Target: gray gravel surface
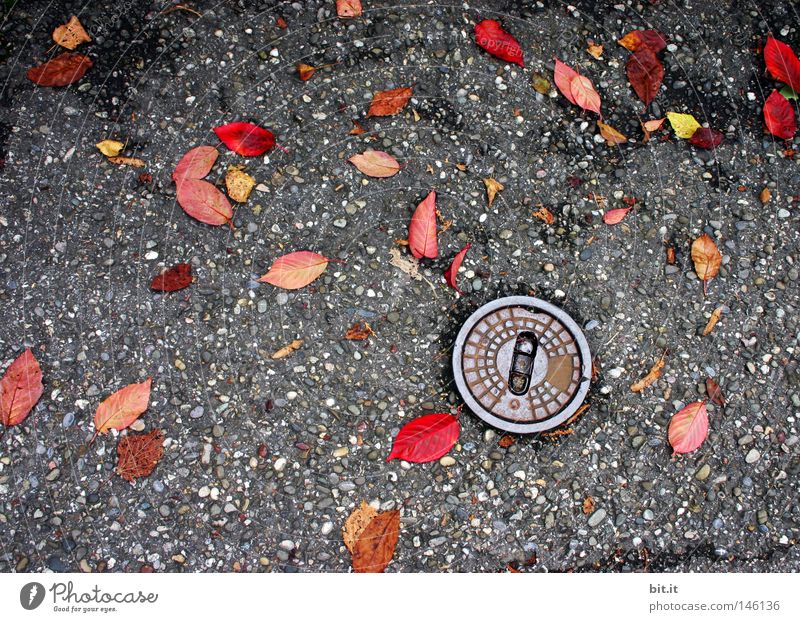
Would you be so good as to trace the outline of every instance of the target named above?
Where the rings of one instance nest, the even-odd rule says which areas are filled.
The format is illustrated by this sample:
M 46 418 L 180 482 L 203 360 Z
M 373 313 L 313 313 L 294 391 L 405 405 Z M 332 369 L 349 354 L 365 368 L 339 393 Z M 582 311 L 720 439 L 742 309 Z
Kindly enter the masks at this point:
M 365 3 L 363 19 L 339 20 L 331 2 L 192 2 L 202 17 L 152 1 L 50 2 L 18 2 L 2 23 L 0 107 L 0 355 L 4 366 L 30 345 L 43 366 L 46 393 L 27 422 L 0 440 L 0 570 L 349 571 L 350 560 L 339 533 L 346 516 L 363 500 L 402 510 L 402 532 L 390 571 L 500 571 L 510 565 L 527 570 L 791 571 L 800 569 L 798 487 L 800 190 L 797 160 L 762 132 L 761 106 L 772 89 L 758 51 L 769 30 L 800 51 L 799 17 L 789 2 L 572 2 Z M 478 305 L 505 294 L 530 293 L 561 305 L 584 326 L 599 369 L 584 413 L 563 437 L 525 437 L 502 449 L 499 434 L 466 411 L 451 465 L 384 462 L 398 429 L 416 415 L 459 406 L 449 365 L 451 344 L 462 322 Z M 289 150 L 247 160 L 224 149 L 210 179 L 220 181 L 228 164 L 244 164 L 261 185 L 235 213 L 233 230 L 198 224 L 177 206 L 170 174 L 181 154 L 197 144 L 217 144 L 211 128 L 237 119 L 260 122 Z M 624 78 L 628 52 L 614 42 L 627 31 L 649 25 L 668 35 L 665 85 L 646 117 L 686 111 L 727 135 L 717 152 L 699 150 L 663 131 L 643 146 L 638 123 L 643 108 Z M 165 454 L 151 476 L 132 485 L 114 474 L 116 439 L 109 435 L 90 445 L 93 412 L 105 394 L 152 375 L 151 406 L 135 428 L 165 430 Z M 48 57 L 51 30 L 75 12 L 95 40 L 82 48 L 96 63 L 81 82 L 59 90 L 34 87 L 24 70 Z M 416 281 L 389 263 L 388 251 L 406 230 L 413 207 L 435 187 L 442 216 L 454 223 L 440 238 L 441 254 Z M 613 148 L 598 139 L 593 115 L 530 87 L 534 71 L 551 77 L 553 55 L 583 70 L 601 92 L 606 120 L 636 141 Z M 697 452 L 673 458 L 665 435 L 671 414 L 703 396 L 709 375 L 721 383 L 728 407 L 710 406 L 710 436 Z M 255 281 L 279 254 L 305 248 L 339 259 L 313 286 L 289 293 Z M 525 70 L 491 58 L 472 42 L 475 21 L 498 17 L 524 46 Z M 704 231 L 715 237 L 724 256 L 722 271 L 704 294 L 689 257 L 689 242 Z M 392 179 L 368 181 L 345 160 L 368 147 L 385 149 L 406 164 Z M 395 117 L 363 120 L 373 92 L 413 84 L 410 107 Z M 197 282 L 184 291 L 162 296 L 148 290 L 148 281 L 163 268 L 183 261 L 192 263 Z M 143 170 L 111 165 L 93 146 L 107 136 L 129 142 L 127 153 L 147 161 Z M 458 280 L 467 295 L 459 299 L 440 275 L 467 240 L 473 243 Z M 605 196 L 605 208 L 623 207 L 622 197 L 637 197 L 637 209 L 615 228 L 602 224 L 602 205 L 589 196 Z M 628 389 L 666 351 L 665 375 L 640 396 Z M 356 320 L 367 320 L 377 335 L 365 342 L 345 341 L 344 333 Z M 336 65 L 301 83 L 292 69 L 297 62 Z M 484 177 L 494 177 L 506 185 L 491 210 L 486 207 Z M 276 362 L 269 355 L 297 337 L 305 341 L 297 353 Z M 699 336 L 710 314 L 720 304 L 726 310 L 711 336 Z M 556 215 L 551 227 L 531 215 L 540 203 Z M 584 51 L 588 38 L 605 44 L 602 61 Z M 351 119 L 360 119 L 369 133 L 350 137 Z M 664 243 L 676 248 L 677 264 L 666 265 Z M 773 196 L 765 206 L 757 198 L 765 186 Z

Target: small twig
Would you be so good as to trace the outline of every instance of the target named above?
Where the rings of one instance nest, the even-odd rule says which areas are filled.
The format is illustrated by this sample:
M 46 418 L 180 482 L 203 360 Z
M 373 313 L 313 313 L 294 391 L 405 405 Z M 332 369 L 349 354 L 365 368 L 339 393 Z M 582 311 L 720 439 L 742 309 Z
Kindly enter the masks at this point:
M 176 11 L 181 10 L 191 13 L 198 17 L 202 17 L 202 13 L 198 12 L 198 11 L 187 6 L 182 4 L 179 4 L 162 11 L 161 15 L 167 15 L 171 13 Z

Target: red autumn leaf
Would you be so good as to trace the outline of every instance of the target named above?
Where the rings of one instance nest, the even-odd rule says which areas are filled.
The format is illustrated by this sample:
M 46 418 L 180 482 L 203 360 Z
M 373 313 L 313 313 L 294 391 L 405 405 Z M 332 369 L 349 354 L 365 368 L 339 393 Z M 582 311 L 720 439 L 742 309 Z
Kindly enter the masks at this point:
M 663 35 L 657 30 L 647 29 L 649 30 L 635 30 L 630 32 L 618 41 L 619 44 L 633 52 L 645 47 L 656 53 L 660 52 L 666 45 L 666 41 Z
M 629 57 L 626 67 L 627 75 L 630 83 L 639 98 L 648 106 L 657 96 L 664 77 L 664 66 L 649 47 L 641 47 Z
M 610 210 L 604 213 L 603 218 L 604 223 L 609 225 L 613 225 L 617 224 L 623 220 L 626 215 L 633 208 L 619 208 Z
M 338 17 L 347 18 L 358 17 L 362 15 L 362 7 L 361 0 L 336 0 L 336 8 Z
M 594 88 L 590 80 L 586 76 L 578 75 L 573 78 L 570 84 L 570 88 L 575 104 L 585 110 L 590 110 L 600 115 L 601 100 L 599 95 Z
M 72 52 L 65 52 L 42 64 L 28 70 L 26 75 L 28 79 L 40 86 L 49 87 L 57 87 L 66 86 L 80 80 L 93 65 L 91 59 L 81 54 Z
M 198 220 L 209 225 L 222 225 L 230 222 L 233 212 L 230 203 L 223 193 L 212 184 L 203 180 L 193 179 L 185 179 L 177 186 L 177 201 L 186 213 Z
M 259 156 L 273 148 L 275 144 L 275 139 L 272 132 L 255 124 L 244 122 L 235 122 L 214 128 L 214 131 L 221 141 L 231 150 L 240 155 L 248 157 Z
M 0 383 L 0 423 L 7 427 L 11 427 L 19 424 L 24 421 L 43 393 L 42 374 L 39 364 L 29 347 L 8 367 Z
M 523 54 L 519 43 L 513 36 L 504 30 L 499 22 L 494 20 L 487 19 L 476 24 L 474 31 L 475 32 L 476 42 L 480 47 L 492 55 L 506 61 L 517 64 L 524 68 Z
M 568 66 L 556 58 L 555 62 L 554 81 L 558 89 L 572 104 L 577 104 L 571 90 L 571 84 L 573 79 L 578 76 L 578 73 Z
M 696 450 L 706 439 L 709 427 L 707 410 L 705 403 L 699 401 L 690 404 L 674 415 L 670 421 L 668 431 L 668 438 L 675 454 L 683 454 Z
M 713 149 L 720 145 L 724 136 L 722 132 L 713 129 L 701 127 L 693 133 L 689 140 L 690 143 L 698 147 L 705 149 Z
M 794 110 L 790 102 L 777 90 L 773 90 L 772 94 L 766 100 L 763 111 L 765 128 L 771 134 L 779 138 L 788 140 L 794 137 L 797 127 Z
M 161 458 L 164 450 L 163 445 L 164 435 L 160 429 L 154 429 L 149 434 L 127 435 L 120 439 L 117 446 L 118 462 L 116 471 L 125 480 L 132 483 L 137 479 L 148 476 Z
M 173 181 L 178 185 L 185 179 L 200 179 L 206 176 L 211 170 L 219 154 L 218 150 L 214 147 L 206 145 L 201 145 L 190 150 L 181 158 L 172 174 Z
M 457 418 L 448 413 L 436 413 L 421 416 L 403 426 L 395 439 L 390 453 L 386 460 L 399 459 L 420 463 L 436 460 L 448 453 L 458 439 L 460 432 L 460 425 Z
M 464 293 L 457 287 L 457 277 L 458 271 L 472 243 L 467 243 L 467 245 L 458 252 L 445 272 L 444 276 L 448 284 L 461 295 Z
M 151 281 L 150 288 L 155 291 L 170 292 L 177 291 L 186 288 L 194 281 L 191 272 L 191 265 L 187 263 L 179 263 L 158 275 Z
M 764 51 L 764 57 L 767 68 L 770 74 L 775 78 L 788 85 L 795 91 L 800 93 L 800 60 L 788 45 L 776 39 L 769 35 Z
M 417 258 L 436 258 L 438 254 L 437 225 L 436 216 L 436 191 L 431 191 L 423 201 L 418 205 L 413 214 L 409 226 L 408 245 L 413 256 Z
M 399 538 L 400 520 L 400 510 L 392 510 L 377 514 L 359 534 L 352 551 L 353 571 L 359 573 L 382 573 L 391 561 Z
M 131 425 L 148 407 L 151 388 L 152 379 L 148 378 L 145 382 L 137 384 L 131 384 L 114 393 L 105 399 L 98 407 L 94 418 L 94 422 L 96 430 L 95 435 L 107 433 L 110 429 L 122 430 Z
M 413 93 L 412 87 L 402 87 L 400 88 L 378 92 L 373 97 L 367 116 L 391 116 L 397 113 L 407 105 Z
M 714 403 L 724 408 L 726 404 L 726 399 L 719 384 L 713 379 L 709 377 L 706 381 L 706 390 L 710 400 Z
M 268 283 L 284 289 L 299 289 L 311 283 L 323 273 L 330 260 L 322 255 L 308 251 L 299 251 L 284 255 L 276 259 L 266 274 L 260 277 L 259 281 Z

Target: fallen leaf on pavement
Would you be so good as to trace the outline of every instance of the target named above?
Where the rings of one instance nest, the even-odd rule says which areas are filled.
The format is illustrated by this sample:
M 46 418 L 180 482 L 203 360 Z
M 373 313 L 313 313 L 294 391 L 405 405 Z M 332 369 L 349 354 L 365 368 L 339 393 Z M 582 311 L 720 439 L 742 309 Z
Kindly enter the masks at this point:
M 765 63 L 769 72 L 773 77 L 789 86 L 796 92 L 800 92 L 800 61 L 790 46 L 774 38 L 770 35 L 764 48 L 764 55 Z
M 581 75 L 576 75 L 572 80 L 570 84 L 571 93 L 576 104 L 583 109 L 592 111 L 600 115 L 601 100 L 599 95 L 594 88 L 589 78 Z
M 409 233 L 408 238 L 409 248 L 413 256 L 417 258 L 436 258 L 438 254 L 437 225 L 436 214 L 436 191 L 431 191 L 423 201 L 418 205 L 413 214 L 409 226 Z
M 662 371 L 666 363 L 663 356 L 658 360 L 656 361 L 646 376 L 632 384 L 630 388 L 632 392 L 638 393 L 649 387 L 651 385 L 662 375 Z
M 506 434 L 499 439 L 498 444 L 502 448 L 508 448 L 516 442 L 514 437 L 510 435 Z
M 306 81 L 310 79 L 314 74 L 317 70 L 317 68 L 303 63 L 297 63 L 296 68 L 300 81 Z
M 294 352 L 301 347 L 304 341 L 301 339 L 296 339 L 287 345 L 274 352 L 270 357 L 274 360 L 278 360 L 286 357 Z
M 721 264 L 722 257 L 714 241 L 708 234 L 705 233 L 700 236 L 692 243 L 691 254 L 696 274 L 703 282 L 705 292 L 707 288 L 707 282 L 718 274 Z
M 458 252 L 445 272 L 444 276 L 447 282 L 454 290 L 463 295 L 463 292 L 457 287 L 457 273 L 472 243 L 467 243 L 467 245 Z
M 587 51 L 590 55 L 596 59 L 601 59 L 603 52 L 603 46 L 594 42 L 590 40 L 587 45 Z
M 688 139 L 693 135 L 695 131 L 701 127 L 701 126 L 693 116 L 689 114 L 671 112 L 667 112 L 667 117 L 675 133 L 679 138 Z
M 243 203 L 247 201 L 256 183 L 256 179 L 243 171 L 241 166 L 230 166 L 226 174 L 225 182 L 228 195 L 231 199 L 239 203 Z
M 698 401 L 688 405 L 673 416 L 670 421 L 668 431 L 668 438 L 675 454 L 683 454 L 696 450 L 704 441 L 708 432 L 708 416 L 705 402 Z
M 106 434 L 110 429 L 122 430 L 131 425 L 148 407 L 151 388 L 151 377 L 144 382 L 137 384 L 130 384 L 109 396 L 98 406 L 94 419 L 95 431 L 95 437 L 99 434 Z
M 357 121 L 353 120 L 352 122 L 353 126 L 351 130 L 347 133 L 350 135 L 360 135 L 365 133 L 366 129 Z
M 345 338 L 347 340 L 365 340 L 376 334 L 374 332 L 368 322 L 356 322 L 346 331 Z
M 762 205 L 766 205 L 771 199 L 772 195 L 770 191 L 767 187 L 764 187 L 759 195 L 759 199 Z
M 646 143 L 650 140 L 651 134 L 661 128 L 666 118 L 660 118 L 662 119 L 649 120 L 641 123 L 644 134 L 643 142 Z
M 767 132 L 781 139 L 789 140 L 793 138 L 797 129 L 797 125 L 792 104 L 777 90 L 774 90 L 767 99 L 763 109 L 764 125 Z
M 194 281 L 191 272 L 191 264 L 187 263 L 179 263 L 158 275 L 151 281 L 150 288 L 155 291 L 170 292 L 177 291 L 186 288 Z
M 146 164 L 142 159 L 134 157 L 122 156 L 114 156 L 112 157 L 108 157 L 107 160 L 112 163 L 119 166 L 131 166 L 135 168 L 143 168 Z
M 233 215 L 233 210 L 228 200 L 222 192 L 209 182 L 197 179 L 185 179 L 177 185 L 177 201 L 184 211 L 189 215 L 203 223 L 216 226 L 229 223 Z
M 488 207 L 491 208 L 494 200 L 498 192 L 504 190 L 504 185 L 492 178 L 485 178 L 483 181 L 485 185 L 487 194 L 488 203 Z
M 101 153 L 107 157 L 118 157 L 124 148 L 125 144 L 119 141 L 108 139 L 96 143 L 96 146 Z
M 42 374 L 39 364 L 29 347 L 9 365 L 0 383 L 0 423 L 7 427 L 11 427 L 22 423 L 27 417 L 43 393 Z
M 626 70 L 629 81 L 636 94 L 647 106 L 654 100 L 658 93 L 664 77 L 664 66 L 649 47 L 641 47 L 630 56 L 626 66 Z
M 554 81 L 558 89 L 564 97 L 573 104 L 577 104 L 571 90 L 571 84 L 573 79 L 578 76 L 578 73 L 557 58 L 555 59 Z
M 593 497 L 587 496 L 584 500 L 582 506 L 582 510 L 585 515 L 591 514 L 595 508 L 595 503 Z
M 627 139 L 623 134 L 611 126 L 598 120 L 597 123 L 601 136 L 605 139 L 608 146 L 626 143 Z
M 137 479 L 148 476 L 153 470 L 161 458 L 164 450 L 163 445 L 164 436 L 162 430 L 154 429 L 150 433 L 135 435 L 128 434 L 120 439 L 117 446 L 118 463 L 116 469 L 117 473 L 125 480 L 132 483 Z
M 714 328 L 721 317 L 723 311 L 723 307 L 719 306 L 712 312 L 710 317 L 702 333 L 702 336 L 706 336 L 711 333 Z
M 648 48 L 655 53 L 660 52 L 666 45 L 666 41 L 663 35 L 656 30 L 635 30 L 628 33 L 617 42 L 632 52 L 635 52 L 643 47 Z
M 511 34 L 504 30 L 500 23 L 496 20 L 486 19 L 476 24 L 474 31 L 477 45 L 492 55 L 501 59 L 518 65 L 524 67 L 524 62 L 522 50 L 519 43 Z
M 349 18 L 358 17 L 362 15 L 362 7 L 361 0 L 336 0 L 336 9 L 338 17 Z
M 205 145 L 201 145 L 190 150 L 181 158 L 172 174 L 173 181 L 178 185 L 185 179 L 200 179 L 205 177 L 211 170 L 218 157 L 219 153 L 215 147 Z
M 689 140 L 690 144 L 691 144 L 704 149 L 713 149 L 720 145 L 724 137 L 723 133 L 717 130 L 701 127 L 694 132 Z
M 73 15 L 68 22 L 55 28 L 52 34 L 52 37 L 55 43 L 69 50 L 73 50 L 82 43 L 90 42 L 92 40 L 77 17 Z
M 422 280 L 422 277 L 419 273 L 419 260 L 414 257 L 408 258 L 404 257 L 400 249 L 394 248 L 389 249 L 390 259 L 390 263 L 396 267 L 400 268 L 403 272 L 407 274 L 412 278 L 416 280 Z
M 351 163 L 361 172 L 368 176 L 378 178 L 388 178 L 398 173 L 401 167 L 396 159 L 386 152 L 368 149 L 361 154 L 357 154 L 352 156 L 347 160 Z
M 413 93 L 412 88 L 408 87 L 404 87 L 395 89 L 379 92 L 374 95 L 367 115 L 368 117 L 379 116 L 391 116 L 397 113 L 407 105 Z
M 86 56 L 72 52 L 63 52 L 63 53 L 44 63 L 27 71 L 27 78 L 38 85 L 46 87 L 59 87 L 66 86 L 80 80 L 93 65 L 91 59 Z
M 399 536 L 400 520 L 400 510 L 394 510 L 380 513 L 369 522 L 367 526 L 363 529 L 354 546 L 352 557 L 354 571 L 360 573 L 379 573 L 383 572 L 392 559 Z
M 726 400 L 719 384 L 714 379 L 709 377 L 706 381 L 706 390 L 710 400 L 714 403 L 725 408 Z
M 544 95 L 548 93 L 551 87 L 551 83 L 546 77 L 539 73 L 534 73 L 531 79 L 532 85 L 536 92 Z
M 540 206 L 537 210 L 533 212 L 533 216 L 539 219 L 548 225 L 553 225 L 555 218 L 551 211 L 545 206 Z
M 603 222 L 609 225 L 613 225 L 617 224 L 623 220 L 626 215 L 633 208 L 616 208 L 618 209 L 607 210 L 603 215 Z
M 223 143 L 231 150 L 240 155 L 248 157 L 259 156 L 272 149 L 275 145 L 275 139 L 272 132 L 255 124 L 244 122 L 234 122 L 214 128 L 214 132 Z
M 284 255 L 276 259 L 266 274 L 260 277 L 259 281 L 268 283 L 284 289 L 298 289 L 304 287 L 312 282 L 324 272 L 330 260 L 322 255 L 309 251 L 299 251 Z
M 342 530 L 342 534 L 343 540 L 351 555 L 354 554 L 356 542 L 361 534 L 367 526 L 378 514 L 377 510 L 363 500 L 360 506 L 354 509 L 346 520 Z
M 400 459 L 416 463 L 435 461 L 448 453 L 458 439 L 460 432 L 460 424 L 456 417 L 448 413 L 434 413 L 419 417 L 403 426 L 394 441 L 391 451 L 386 460 Z

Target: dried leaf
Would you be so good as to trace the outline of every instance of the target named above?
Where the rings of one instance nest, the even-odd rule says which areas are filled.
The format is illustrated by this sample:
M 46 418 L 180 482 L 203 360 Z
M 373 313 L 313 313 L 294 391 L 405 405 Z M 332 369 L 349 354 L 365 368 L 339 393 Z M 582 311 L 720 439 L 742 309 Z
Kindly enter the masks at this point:
M 405 258 L 400 250 L 396 248 L 391 248 L 389 251 L 391 264 L 399 268 L 415 280 L 420 280 L 423 278 L 419 273 L 419 260 L 413 256 L 410 258 Z
M 362 16 L 362 7 L 361 0 L 336 0 L 336 5 L 337 15 L 342 18 L 350 18 Z
M 299 251 L 284 255 L 275 260 L 268 272 L 258 280 L 285 289 L 298 289 L 304 287 L 312 282 L 324 272 L 330 260 L 323 256 L 309 251 Z
M 485 178 L 483 181 L 485 185 L 487 194 L 488 202 L 488 207 L 491 208 L 494 200 L 498 192 L 504 190 L 504 185 L 492 178 Z
M 229 166 L 226 176 L 225 182 L 228 195 L 231 199 L 239 203 L 243 203 L 247 201 L 256 183 L 256 179 L 243 171 L 241 166 Z
M 562 62 L 557 58 L 555 58 L 554 80 L 558 89 L 564 97 L 566 97 L 571 104 L 576 104 L 576 101 L 572 93 L 571 86 L 573 79 L 579 76 L 577 72 Z
M 117 446 L 118 462 L 116 471 L 125 480 L 132 483 L 137 479 L 148 476 L 153 470 L 161 458 L 164 450 L 163 445 L 164 435 L 161 429 L 155 429 L 146 434 L 134 435 L 126 435 L 120 439 Z
M 287 345 L 274 352 L 270 357 L 274 360 L 278 360 L 286 357 L 291 354 L 295 351 L 300 348 L 303 343 L 303 339 L 296 339 Z
M 302 63 L 297 63 L 296 68 L 300 81 L 308 81 L 314 74 L 317 70 L 317 68 L 313 66 Z
M 718 274 L 721 264 L 722 257 L 714 241 L 708 234 L 704 233 L 692 243 L 691 254 L 696 274 L 704 283 L 704 290 L 705 290 L 707 282 Z
M 172 175 L 173 180 L 178 186 L 184 179 L 202 179 L 210 172 L 219 154 L 218 150 L 214 147 L 205 145 L 201 145 L 192 149 L 185 154 L 178 163 Z
M 587 51 L 590 55 L 596 59 L 601 59 L 603 52 L 603 46 L 594 42 L 594 41 L 590 40 L 587 45 Z
M 413 256 L 417 258 L 436 258 L 438 254 L 437 225 L 436 214 L 436 191 L 431 191 L 423 201 L 418 205 L 413 214 L 409 226 L 409 233 L 408 238 L 409 248 Z
M 584 514 L 588 515 L 592 513 L 595 508 L 595 503 L 593 497 L 587 496 L 584 500 L 582 506 L 582 510 Z
M 107 397 L 98 407 L 94 419 L 94 424 L 96 429 L 95 436 L 107 433 L 110 429 L 122 430 L 131 425 L 148 407 L 151 388 L 151 377 L 144 382 L 137 384 L 131 384 Z
M 376 334 L 374 332 L 368 322 L 356 322 L 346 331 L 345 338 L 347 340 L 365 340 Z
M 460 250 L 455 256 L 447 270 L 445 271 L 444 276 L 448 284 L 451 287 L 459 293 L 463 295 L 463 292 L 457 287 L 457 273 L 472 243 L 467 243 L 467 245 Z
M 29 80 L 40 86 L 49 87 L 57 87 L 66 86 L 80 80 L 93 65 L 91 59 L 81 54 L 70 52 L 65 52 L 42 64 L 28 70 L 26 75 Z
M 548 225 L 553 225 L 555 218 L 551 211 L 545 206 L 540 206 L 534 213 L 533 211 L 533 216 L 543 221 Z
M 366 132 L 366 130 L 358 121 L 352 120 L 353 128 L 349 131 L 348 135 L 360 135 Z
M 720 145 L 724 137 L 722 132 L 708 128 L 701 127 L 695 131 L 689 140 L 690 144 L 694 145 L 700 148 L 707 149 L 714 149 Z
M 27 417 L 43 393 L 42 374 L 39 364 L 29 347 L 9 365 L 0 383 L 0 423 L 7 427 L 11 427 L 22 423 Z
M 640 47 L 629 59 L 626 66 L 626 72 L 630 83 L 639 98 L 648 106 L 657 95 L 663 81 L 664 73 L 664 66 L 652 50 L 646 47 Z
M 764 187 L 759 195 L 759 199 L 762 205 L 766 205 L 771 199 L 772 195 L 768 187 Z
M 662 357 L 656 361 L 646 376 L 631 385 L 631 391 L 637 393 L 641 392 L 655 382 L 662 375 L 662 371 L 665 365 L 665 359 Z
M 457 418 L 448 413 L 434 413 L 419 417 L 403 426 L 395 439 L 390 453 L 386 460 L 400 459 L 419 463 L 437 460 L 449 452 L 458 439 L 460 432 L 460 425 Z
M 412 88 L 408 87 L 405 87 L 376 93 L 373 98 L 367 115 L 368 117 L 379 116 L 391 116 L 397 113 L 407 105 L 413 93 Z
M 617 41 L 618 43 L 632 52 L 635 52 L 644 46 L 649 49 L 654 53 L 659 53 L 666 45 L 666 41 L 663 35 L 656 30 L 633 30 Z
M 514 437 L 510 435 L 506 434 L 499 439 L 498 444 L 502 448 L 508 448 L 516 442 Z
M 584 110 L 590 110 L 600 115 L 600 110 L 601 102 L 599 94 L 595 90 L 590 80 L 586 76 L 578 75 L 573 78 L 570 84 L 571 93 L 576 104 Z
M 354 571 L 360 573 L 370 572 L 375 573 L 383 572 L 392 559 L 399 536 L 400 520 L 400 510 L 393 510 L 388 512 L 378 513 L 362 531 L 354 546 L 354 550 L 352 555 Z
M 116 156 L 112 157 L 107 158 L 109 162 L 119 166 L 131 166 L 135 168 L 142 168 L 147 165 L 142 159 L 134 157 L 120 156 Z
M 551 83 L 546 77 L 541 74 L 537 72 L 533 74 L 531 79 L 532 85 L 535 91 L 543 95 L 548 93 L 551 87 Z
M 793 138 L 797 130 L 797 125 L 792 104 L 777 90 L 774 90 L 767 99 L 763 109 L 764 125 L 767 132 L 781 139 L 789 140 Z
M 81 44 L 89 42 L 92 40 L 77 17 L 73 15 L 68 22 L 55 28 L 52 34 L 52 37 L 55 43 L 69 50 L 73 50 Z
M 668 438 L 675 454 L 683 454 L 696 450 L 703 442 L 707 436 L 709 424 L 705 402 L 698 401 L 690 404 L 674 415 L 670 421 L 668 432 Z
M 679 138 L 688 139 L 693 135 L 695 131 L 701 127 L 701 126 L 693 116 L 689 114 L 670 112 L 666 115 L 675 133 Z
M 786 44 L 774 38 L 770 35 L 764 48 L 764 57 L 767 69 L 772 76 L 789 86 L 796 92 L 800 92 L 800 60 L 790 47 Z
M 177 291 L 186 288 L 194 281 L 191 272 L 191 264 L 187 263 L 180 263 L 162 272 L 151 281 L 150 288 L 155 291 L 170 292 Z
M 633 208 L 618 208 L 616 209 L 609 210 L 604 213 L 603 218 L 604 223 L 609 225 L 613 225 L 617 224 L 623 220 L 626 215 Z
M 614 146 L 614 145 L 626 143 L 628 139 L 621 133 L 613 127 L 598 120 L 597 124 L 599 128 L 601 136 L 605 139 L 608 146 Z
M 368 176 L 378 178 L 388 178 L 398 173 L 401 167 L 396 159 L 386 152 L 368 149 L 361 154 L 357 154 L 352 156 L 347 160 L 351 163 L 360 171 Z
M 650 120 L 641 123 L 644 135 L 643 143 L 647 143 L 650 139 L 652 133 L 660 129 L 665 121 L 665 117 L 660 119 Z
M 125 144 L 119 141 L 108 139 L 96 143 L 96 146 L 101 153 L 107 157 L 115 157 L 119 155 L 125 147 Z
M 499 22 L 495 20 L 487 19 L 476 24 L 474 31 L 477 45 L 492 55 L 501 59 L 518 65 L 524 67 L 523 53 L 519 43 L 512 35 L 504 30 Z
M 721 317 L 724 308 L 721 305 L 712 312 L 706 325 L 702 333 L 704 337 L 711 333 L 714 328 Z
M 353 510 L 353 511 L 346 520 L 342 530 L 342 535 L 344 543 L 352 555 L 355 551 L 355 546 L 358 539 L 361 534 L 367 526 L 379 513 L 375 509 L 364 501 L 362 501 L 360 506 Z
M 714 403 L 724 408 L 726 404 L 726 399 L 719 384 L 714 379 L 709 377 L 706 381 L 706 390 L 710 400 Z
M 196 179 L 185 179 L 177 185 L 177 201 L 186 213 L 198 220 L 209 225 L 221 225 L 229 223 L 233 215 L 233 211 L 229 202 L 225 195 L 211 183 Z
M 231 150 L 240 155 L 248 157 L 259 156 L 272 149 L 275 145 L 275 139 L 272 132 L 255 124 L 244 122 L 235 122 L 214 128 L 214 132 L 223 143 Z

